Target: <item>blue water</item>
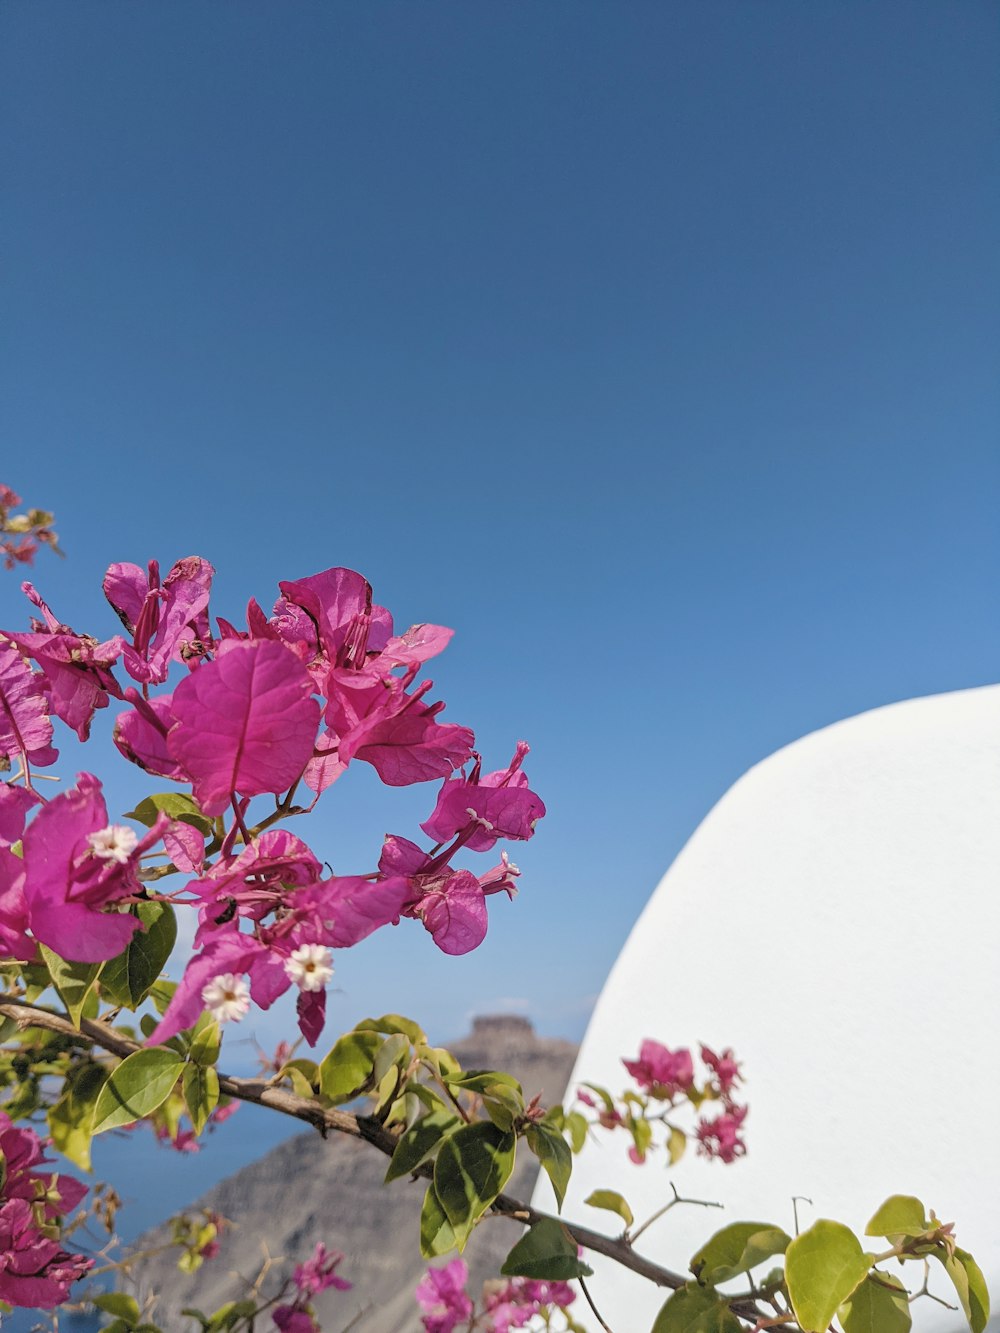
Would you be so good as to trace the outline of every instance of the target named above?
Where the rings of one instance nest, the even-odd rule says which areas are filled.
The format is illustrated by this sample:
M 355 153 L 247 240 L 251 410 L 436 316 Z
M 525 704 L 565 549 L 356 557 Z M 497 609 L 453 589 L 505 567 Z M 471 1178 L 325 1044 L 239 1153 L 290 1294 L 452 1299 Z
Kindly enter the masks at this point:
M 126 1243 L 190 1205 L 217 1182 L 260 1157 L 293 1134 L 309 1131 L 293 1120 L 245 1103 L 233 1117 L 203 1137 L 200 1153 L 179 1153 L 157 1144 L 148 1128 L 105 1135 L 93 1142 L 93 1182 L 104 1181 L 114 1186 L 124 1202 L 117 1221 L 118 1236 Z M 60 1329 L 67 1333 L 94 1333 L 108 1317 L 60 1315 Z M 2 1321 L 3 1333 L 28 1333 L 38 1323 L 38 1315 L 20 1310 Z M 60 1168 L 80 1177 L 82 1173 L 70 1163 L 60 1163 Z

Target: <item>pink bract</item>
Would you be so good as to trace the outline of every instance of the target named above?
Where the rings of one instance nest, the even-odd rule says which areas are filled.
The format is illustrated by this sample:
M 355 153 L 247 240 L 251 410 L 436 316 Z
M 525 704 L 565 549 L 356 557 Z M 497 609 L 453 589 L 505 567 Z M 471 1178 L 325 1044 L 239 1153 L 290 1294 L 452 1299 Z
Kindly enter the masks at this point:
M 284 792 L 299 778 L 312 754 L 320 713 L 310 676 L 292 651 L 279 642 L 261 640 L 223 644 L 215 661 L 202 664 L 177 686 L 173 696 L 173 713 L 176 721 L 167 738 L 168 753 L 190 774 L 196 800 L 207 815 L 219 815 L 228 807 L 233 792 L 245 796 Z

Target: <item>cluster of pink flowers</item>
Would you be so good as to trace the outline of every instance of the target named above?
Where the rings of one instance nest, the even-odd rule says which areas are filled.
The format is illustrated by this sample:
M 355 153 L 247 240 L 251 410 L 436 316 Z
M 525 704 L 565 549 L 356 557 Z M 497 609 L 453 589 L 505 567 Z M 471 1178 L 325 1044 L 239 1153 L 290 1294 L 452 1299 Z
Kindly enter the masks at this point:
M 345 1257 L 341 1252 L 327 1250 L 323 1243 L 318 1243 L 311 1258 L 294 1269 L 292 1280 L 295 1288 L 295 1300 L 290 1304 L 282 1304 L 273 1310 L 273 1320 L 281 1333 L 319 1333 L 319 1326 L 313 1314 L 309 1303 L 312 1297 L 331 1287 L 341 1291 L 350 1289 L 352 1285 L 349 1281 L 337 1275 L 335 1270 Z
M 518 1277 L 484 1283 L 480 1310 L 467 1291 L 468 1267 L 462 1259 L 457 1258 L 440 1267 L 431 1267 L 415 1289 L 415 1298 L 422 1311 L 422 1323 L 426 1333 L 451 1333 L 461 1325 L 487 1333 L 507 1333 L 528 1327 L 532 1319 L 543 1309 L 566 1309 L 575 1299 L 575 1292 L 567 1282 L 537 1280 Z
M 24 501 L 10 487 L 0 484 L 0 552 L 6 569 L 12 569 L 19 564 L 31 565 L 41 543 L 58 551 L 57 537 L 52 528 L 53 516 L 45 511 L 31 510 L 24 514 L 12 514 L 11 511 L 20 507 Z
M 643 1164 L 653 1144 L 653 1125 L 662 1122 L 672 1134 L 678 1127 L 673 1118 L 674 1111 L 687 1103 L 696 1108 L 708 1101 L 722 1102 L 722 1113 L 711 1119 L 701 1116 L 692 1132 L 700 1153 L 729 1163 L 745 1153 L 746 1147 L 740 1132 L 748 1110 L 734 1101 L 734 1090 L 741 1081 L 740 1067 L 731 1049 L 725 1049 L 721 1055 L 702 1044 L 699 1054 L 708 1076 L 696 1077 L 695 1059 L 688 1048 L 671 1049 L 653 1039 L 642 1040 L 638 1057 L 621 1061 L 646 1097 L 628 1093 L 617 1103 L 607 1090 L 591 1084 L 577 1091 L 578 1102 L 596 1112 L 596 1123 L 606 1130 L 625 1129 L 633 1138 L 627 1154 L 634 1164 Z
M 451 630 L 422 624 L 396 636 L 389 611 L 373 602 L 371 586 L 356 572 L 339 568 L 283 584 L 270 616 L 251 599 L 244 629 L 220 618 L 213 634 L 208 607 L 214 570 L 204 559 L 189 556 L 161 577 L 158 565 L 112 564 L 103 580 L 105 593 L 126 631 L 100 642 L 61 623 L 29 583 L 22 587 L 39 613 L 28 632 L 0 631 L 0 758 L 20 765 L 14 779 L 0 790 L 0 947 L 23 962 L 33 958 L 38 940 L 69 961 L 98 962 L 119 955 L 141 923 L 125 908 L 147 897 L 140 862 L 160 852 L 190 880 L 169 898 L 198 909 L 197 950 L 152 1041 L 161 1043 L 194 1022 L 206 1006 L 222 1021 L 239 1019 L 253 1002 L 264 1009 L 295 985 L 301 1032 L 313 1044 L 323 1028 L 333 953 L 404 917 L 419 920 L 444 953 L 464 954 L 481 944 L 487 929 L 487 897 L 515 893 L 518 870 L 504 851 L 485 875 L 452 864 L 458 852 L 490 852 L 500 840 L 528 840 L 546 809 L 522 771 L 528 747 L 520 742 L 508 767 L 484 773 L 469 728 L 440 721 L 443 704 L 427 702 L 431 681 L 415 682 L 421 666 L 447 645 Z M 286 829 L 268 828 L 252 835 L 254 798 L 274 796 L 267 824 L 301 810 L 292 800 L 300 785 L 312 793 L 310 808 L 354 761 L 369 763 L 390 787 L 442 779 L 434 809 L 421 827 L 433 844 L 427 851 L 403 836 L 387 836 L 376 871 L 361 876 L 325 876 L 321 859 Z M 194 822 L 161 815 L 143 835 L 110 821 L 98 778 L 83 772 L 74 788 L 46 802 L 32 780 L 32 770 L 55 762 L 53 717 L 87 740 L 94 713 L 113 699 L 122 705 L 113 734 L 120 753 L 149 773 L 189 786 L 202 816 L 230 819 L 224 835 L 209 842 Z M 163 689 L 175 664 L 184 673 L 173 689 Z M 9 851 L 23 837 L 24 860 Z
M 88 1189 L 78 1180 L 43 1169 L 46 1162 L 41 1139 L 28 1127 L 16 1127 L 5 1113 L 0 1112 L 0 1158 L 6 1170 L 0 1193 L 0 1300 L 12 1305 L 50 1309 L 66 1300 L 70 1286 L 90 1270 L 93 1261 L 79 1254 L 67 1253 L 53 1237 L 60 1219 L 79 1204 Z

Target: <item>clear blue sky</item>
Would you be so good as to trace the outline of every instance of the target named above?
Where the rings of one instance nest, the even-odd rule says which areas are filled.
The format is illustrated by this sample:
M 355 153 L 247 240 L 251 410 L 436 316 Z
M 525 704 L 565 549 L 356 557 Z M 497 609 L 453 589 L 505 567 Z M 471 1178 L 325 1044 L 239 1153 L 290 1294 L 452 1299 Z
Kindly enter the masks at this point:
M 474 726 L 491 766 L 505 763 L 518 736 L 533 744 L 528 770 L 551 810 L 533 844 L 515 854 L 525 873 L 516 905 L 495 904 L 487 944 L 468 960 L 445 960 L 416 925 L 342 959 L 332 1023 L 343 1027 L 380 1002 L 423 1016 L 440 1039 L 456 1035 L 469 1011 L 519 998 L 544 1031 L 579 1035 L 592 998 L 656 880 L 713 803 L 749 765 L 808 730 L 886 701 L 997 680 L 1000 303 L 1000 11 L 992 0 L 722 0 L 508 3 L 165 0 L 7 0 L 0 11 L 3 481 L 57 512 L 68 560 L 41 559 L 36 581 L 76 627 L 113 632 L 98 586 L 109 561 L 203 553 L 220 569 L 216 610 L 236 618 L 251 593 L 268 605 L 277 581 L 341 563 L 363 570 L 400 623 L 437 619 L 458 631 L 433 673 L 453 719 Z M 382 831 L 409 832 L 431 807 L 433 788 L 388 795 L 356 769 L 325 798 L 308 836 L 340 871 L 369 869 Z M 1 624 L 23 623 L 15 578 L 0 583 Z M 672 947 L 710 952 L 719 921 L 706 900 L 704 935 Z M 124 804 L 150 786 L 126 772 L 111 785 Z M 113 767 L 104 731 L 86 761 L 99 773 Z

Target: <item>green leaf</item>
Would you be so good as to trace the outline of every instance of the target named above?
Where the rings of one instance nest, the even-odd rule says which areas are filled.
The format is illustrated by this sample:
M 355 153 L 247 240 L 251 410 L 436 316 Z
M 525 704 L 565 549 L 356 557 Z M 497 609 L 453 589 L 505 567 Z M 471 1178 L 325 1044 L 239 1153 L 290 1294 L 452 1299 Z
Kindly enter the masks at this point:
M 585 1145 L 589 1129 L 588 1121 L 582 1113 L 573 1111 L 566 1114 L 564 1128 L 569 1136 L 572 1153 L 580 1153 Z
M 671 1127 L 667 1141 L 667 1148 L 670 1166 L 675 1165 L 683 1156 L 686 1150 L 687 1142 L 687 1135 L 677 1127 Z
M 56 989 L 75 1027 L 79 1030 L 81 1014 L 88 996 L 101 970 L 102 963 L 87 964 L 65 961 L 45 945 L 39 944 L 40 951 Z
M 850 1229 L 838 1222 L 822 1219 L 791 1241 L 787 1249 L 785 1267 L 786 1280 L 795 1315 L 804 1333 L 824 1333 L 838 1309 L 865 1277 L 874 1257 L 863 1252 L 860 1242 Z
M 366 1019 L 356 1025 L 356 1030 L 370 1030 L 386 1035 L 403 1034 L 415 1047 L 426 1044 L 427 1039 L 424 1031 L 416 1022 L 395 1014 L 388 1014 L 376 1019 Z
M 371 1085 L 375 1058 L 382 1043 L 382 1037 L 374 1031 L 362 1030 L 347 1033 L 338 1040 L 319 1066 L 320 1092 L 334 1103 L 349 1101 Z
M 710 1288 L 701 1287 L 695 1284 L 689 1284 L 671 1294 L 659 1313 L 650 1333 L 742 1333 L 743 1326 L 721 1298 Z
M 432 1110 L 418 1119 L 400 1138 L 394 1151 L 385 1176 L 386 1183 L 411 1173 L 434 1152 L 444 1135 L 453 1129 L 459 1122 L 455 1115 L 443 1110 Z
M 190 824 L 209 837 L 213 832 L 213 820 L 203 813 L 191 796 L 181 792 L 165 792 L 151 795 L 141 800 L 134 810 L 126 813 L 126 817 L 134 819 L 148 827 L 152 827 L 161 811 L 171 818 Z
M 952 1281 L 969 1324 L 974 1333 L 982 1333 L 989 1319 L 990 1303 L 987 1286 L 981 1270 L 969 1252 L 956 1247 L 953 1257 L 939 1250 L 933 1252 L 942 1264 Z
M 606 1189 L 598 1189 L 590 1194 L 583 1202 L 587 1205 L 616 1213 L 624 1221 L 626 1229 L 634 1223 L 634 1216 L 630 1207 L 622 1195 L 614 1191 Z
M 880 1272 L 869 1274 L 838 1312 L 837 1316 L 846 1333 L 909 1333 L 912 1323 L 907 1295 L 902 1285 L 895 1277 Z
M 882 1204 L 866 1225 L 864 1235 L 885 1237 L 896 1236 L 918 1236 L 923 1234 L 931 1225 L 926 1216 L 925 1206 L 915 1196 L 893 1195 Z
M 318 1082 L 318 1065 L 313 1061 L 303 1058 L 297 1058 L 288 1062 L 282 1069 L 282 1075 L 288 1077 L 296 1094 L 305 1098 L 314 1098 Z
M 575 1277 L 590 1277 L 593 1270 L 577 1258 L 575 1241 L 565 1226 L 554 1217 L 544 1217 L 523 1235 L 504 1261 L 504 1266 L 500 1270 L 504 1277 L 534 1277 L 556 1282 L 568 1281 Z
M 535 1155 L 548 1175 L 555 1193 L 559 1210 L 561 1209 L 572 1171 L 572 1152 L 561 1131 L 543 1121 L 528 1128 L 526 1138 L 529 1148 Z
M 712 1284 L 722 1283 L 750 1270 L 775 1255 L 785 1253 L 791 1238 L 782 1230 L 770 1224 L 757 1222 L 742 1222 L 729 1225 L 713 1235 L 691 1260 L 690 1267 L 700 1282 Z
M 195 1027 L 189 1050 L 190 1059 L 197 1064 L 205 1066 L 214 1066 L 218 1061 L 221 1048 L 221 1032 L 219 1023 L 205 1012 Z
M 453 1133 L 442 1142 L 435 1161 L 434 1184 L 437 1196 L 462 1248 L 464 1243 L 457 1234 L 460 1229 L 471 1225 L 489 1206 L 504 1187 L 512 1172 L 515 1158 L 516 1138 L 488 1122 L 481 1121 L 464 1126 Z
M 114 1003 L 135 1010 L 152 990 L 172 951 L 176 940 L 176 921 L 172 907 L 164 901 L 141 903 L 131 910 L 146 927 L 136 932 L 125 951 L 104 965 L 100 979 L 102 989 Z
M 184 1066 L 182 1081 L 182 1088 L 184 1100 L 195 1134 L 200 1136 L 219 1100 L 219 1077 L 213 1065 L 205 1066 L 191 1063 Z
M 523 1091 L 521 1085 L 516 1078 L 503 1072 L 483 1070 L 460 1072 L 453 1076 L 446 1076 L 445 1080 L 450 1087 L 472 1092 L 477 1094 L 498 1096 L 501 1088 L 513 1090 L 520 1100 L 520 1105 L 523 1109 Z
M 110 1075 L 108 1070 L 96 1064 L 87 1064 L 82 1066 L 68 1078 L 63 1094 L 47 1113 L 48 1126 L 55 1148 L 81 1169 L 89 1172 L 92 1168 L 90 1148 L 95 1107 L 101 1090 Z
M 372 1079 L 377 1084 L 381 1082 L 389 1071 L 401 1067 L 404 1062 L 408 1060 L 410 1051 L 410 1039 L 400 1032 L 389 1036 L 381 1043 L 374 1061 L 372 1072 Z
M 519 1276 L 556 1281 L 591 1276 L 592 1270 L 577 1257 L 577 1245 L 565 1226 L 554 1218 L 544 1218 L 532 1226 L 512 1248 L 500 1271 L 505 1276 Z
M 159 1046 L 134 1052 L 115 1068 L 99 1093 L 94 1115 L 93 1131 L 95 1135 L 121 1125 L 132 1123 L 156 1110 L 169 1096 L 183 1067 L 183 1060 L 171 1050 Z
M 433 1185 L 428 1186 L 422 1207 L 420 1223 L 420 1248 L 422 1257 L 430 1259 L 448 1253 L 459 1246 L 459 1237 L 447 1217 Z M 471 1223 L 468 1227 L 459 1229 L 466 1240 L 471 1229 Z
M 138 1304 L 134 1298 L 124 1293 L 114 1292 L 100 1294 L 92 1298 L 92 1302 L 96 1307 L 105 1312 L 119 1317 L 127 1322 L 131 1326 L 139 1321 L 141 1314 Z

